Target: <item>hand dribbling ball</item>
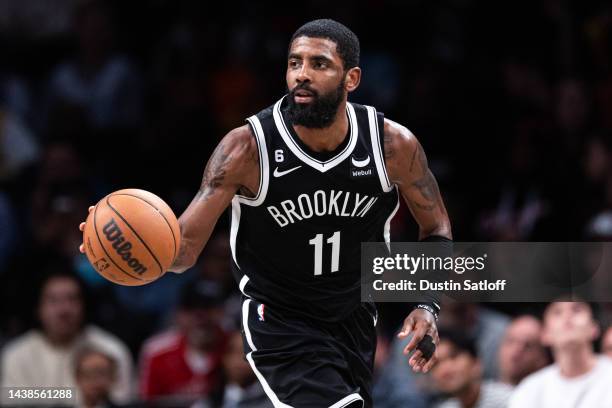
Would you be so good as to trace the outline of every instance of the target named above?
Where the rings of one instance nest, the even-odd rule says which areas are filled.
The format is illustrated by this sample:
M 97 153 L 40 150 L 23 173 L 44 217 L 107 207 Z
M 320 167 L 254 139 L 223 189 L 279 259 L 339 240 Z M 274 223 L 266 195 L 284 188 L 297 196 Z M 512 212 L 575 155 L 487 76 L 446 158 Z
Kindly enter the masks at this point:
M 100 200 L 88 215 L 83 233 L 83 242 L 86 255 L 97 272 L 107 279 L 120 285 L 137 286 L 149 283 L 159 278 L 170 268 L 178 253 L 180 246 L 180 231 L 177 219 L 170 207 L 159 197 L 147 191 L 136 189 L 124 189 L 112 193 Z

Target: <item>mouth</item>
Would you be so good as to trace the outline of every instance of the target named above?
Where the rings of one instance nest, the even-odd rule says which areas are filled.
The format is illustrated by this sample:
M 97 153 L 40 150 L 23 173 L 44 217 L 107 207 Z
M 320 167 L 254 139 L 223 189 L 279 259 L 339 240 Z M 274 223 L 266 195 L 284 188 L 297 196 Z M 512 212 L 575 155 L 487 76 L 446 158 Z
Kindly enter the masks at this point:
M 308 103 L 313 101 L 315 97 L 315 96 L 314 92 L 304 89 L 299 89 L 294 92 L 294 99 L 296 103 Z

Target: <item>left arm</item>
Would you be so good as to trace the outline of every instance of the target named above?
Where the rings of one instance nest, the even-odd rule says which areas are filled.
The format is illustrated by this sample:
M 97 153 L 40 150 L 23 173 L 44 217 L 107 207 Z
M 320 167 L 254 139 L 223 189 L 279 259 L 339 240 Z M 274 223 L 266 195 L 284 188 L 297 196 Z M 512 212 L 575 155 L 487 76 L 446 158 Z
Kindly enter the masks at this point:
M 384 148 L 386 167 L 390 182 L 396 185 L 419 227 L 419 240 L 425 240 L 431 238 L 443 240 L 452 240 L 450 221 L 439 190 L 437 182 L 429 168 L 427 159 L 424 150 L 414 135 L 406 127 L 385 118 L 384 129 Z M 425 309 L 415 308 L 408 316 L 398 337 L 403 338 L 407 337 L 410 332 L 414 334 L 404 350 L 404 355 L 414 350 L 425 335 L 431 336 L 436 347 L 439 341 L 435 319 L 434 315 Z M 427 372 L 435 363 L 435 354 L 427 361 L 420 350 L 416 350 L 410 358 L 409 363 L 413 370 Z

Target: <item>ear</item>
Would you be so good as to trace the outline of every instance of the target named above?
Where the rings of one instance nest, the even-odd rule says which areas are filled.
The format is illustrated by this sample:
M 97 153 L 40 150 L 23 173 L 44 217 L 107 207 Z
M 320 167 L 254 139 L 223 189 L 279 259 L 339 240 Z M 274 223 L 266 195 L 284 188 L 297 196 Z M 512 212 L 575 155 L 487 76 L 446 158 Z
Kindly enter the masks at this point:
M 347 92 L 351 92 L 355 90 L 359 86 L 361 78 L 361 70 L 359 67 L 355 67 L 348 70 L 345 77 L 345 88 Z

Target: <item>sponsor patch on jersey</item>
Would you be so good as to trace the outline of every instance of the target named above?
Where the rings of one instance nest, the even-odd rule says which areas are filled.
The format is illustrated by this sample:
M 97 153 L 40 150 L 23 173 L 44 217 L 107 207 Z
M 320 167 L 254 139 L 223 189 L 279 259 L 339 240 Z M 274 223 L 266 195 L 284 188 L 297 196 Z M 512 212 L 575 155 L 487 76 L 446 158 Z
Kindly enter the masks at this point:
M 364 158 L 357 158 L 353 156 L 351 159 L 350 174 L 351 178 L 356 178 L 369 177 L 374 175 L 374 170 L 371 164 L 371 160 L 369 155 Z
M 257 308 L 257 312 L 259 317 L 259 321 L 265 321 L 264 312 L 265 314 L 265 306 L 264 304 L 260 304 Z

